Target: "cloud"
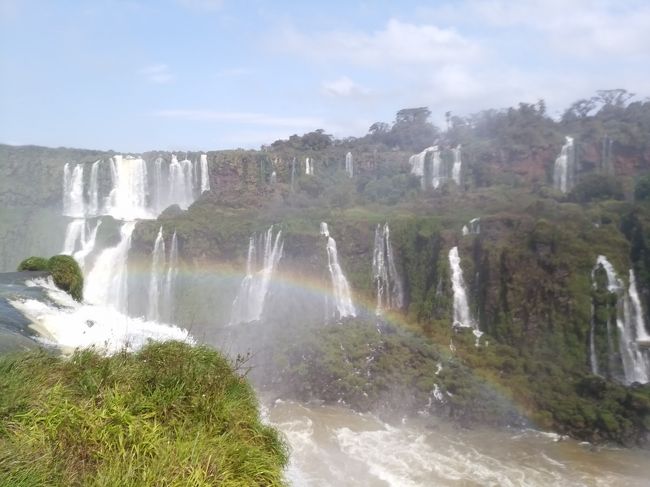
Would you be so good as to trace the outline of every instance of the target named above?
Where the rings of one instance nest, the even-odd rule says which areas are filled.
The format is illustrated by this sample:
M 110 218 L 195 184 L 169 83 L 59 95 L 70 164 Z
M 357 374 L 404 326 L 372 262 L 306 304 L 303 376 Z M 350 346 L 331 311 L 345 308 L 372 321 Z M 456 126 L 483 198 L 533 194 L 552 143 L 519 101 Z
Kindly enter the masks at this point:
M 390 19 L 385 28 L 371 33 L 359 32 L 327 32 L 312 34 L 303 34 L 292 28 L 286 28 L 279 37 L 277 45 L 280 49 L 305 56 L 312 59 L 342 61 L 357 66 L 366 66 L 390 68 L 396 66 L 453 62 L 477 58 L 481 54 L 482 50 L 478 43 L 469 40 L 459 34 L 453 29 L 445 29 L 432 25 L 419 25 Z
M 165 64 L 156 64 L 154 65 L 146 66 L 138 71 L 138 73 L 150 82 L 158 84 L 164 84 L 172 82 L 174 80 L 174 76 L 171 72 L 169 67 Z
M 324 81 L 322 84 L 322 89 L 325 94 L 336 97 L 364 96 L 369 94 L 369 91 L 356 83 L 347 76 L 343 76 L 331 81 Z
M 311 117 L 280 117 L 257 113 L 239 112 L 225 112 L 201 109 L 170 109 L 156 111 L 153 115 L 157 117 L 191 121 L 205 121 L 228 122 L 238 123 L 248 125 L 258 125 L 262 126 L 312 129 L 317 128 L 322 125 L 322 119 Z
M 249 68 L 243 67 L 233 67 L 229 68 L 224 68 L 218 71 L 215 76 L 223 78 L 231 77 L 235 77 L 246 76 L 252 74 L 253 70 Z
M 216 11 L 221 9 L 223 5 L 223 0 L 176 0 L 181 5 L 195 10 L 210 11 Z

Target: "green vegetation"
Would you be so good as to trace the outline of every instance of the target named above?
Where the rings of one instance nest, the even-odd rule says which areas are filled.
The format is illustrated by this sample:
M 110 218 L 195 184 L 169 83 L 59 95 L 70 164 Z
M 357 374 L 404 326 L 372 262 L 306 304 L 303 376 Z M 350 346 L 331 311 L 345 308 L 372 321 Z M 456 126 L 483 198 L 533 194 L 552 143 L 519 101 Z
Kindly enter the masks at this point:
M 41 257 L 33 256 L 23 260 L 18 266 L 17 271 L 49 271 L 48 260 Z
M 283 468 L 287 461 L 287 448 L 275 430 L 261 423 L 254 393 L 241 373 L 241 362 L 234 368 L 218 353 L 206 347 L 193 347 L 180 343 L 150 344 L 136 354 L 120 353 L 111 357 L 102 357 L 92 351 L 77 352 L 67 360 L 39 351 L 0 360 L 0 485 L 5 486 L 186 486 L 260 486 L 283 485 Z
M 80 301 L 83 299 L 83 274 L 77 262 L 73 257 L 66 255 L 58 255 L 50 258 L 49 260 L 41 257 L 30 257 L 22 261 L 18 267 L 17 271 L 46 271 L 51 274 L 56 286 L 70 294 L 75 300 Z
M 51 257 L 48 261 L 48 268 L 57 287 L 69 293 L 76 301 L 81 301 L 83 297 L 83 274 L 77 262 L 73 257 L 66 255 L 59 255 Z

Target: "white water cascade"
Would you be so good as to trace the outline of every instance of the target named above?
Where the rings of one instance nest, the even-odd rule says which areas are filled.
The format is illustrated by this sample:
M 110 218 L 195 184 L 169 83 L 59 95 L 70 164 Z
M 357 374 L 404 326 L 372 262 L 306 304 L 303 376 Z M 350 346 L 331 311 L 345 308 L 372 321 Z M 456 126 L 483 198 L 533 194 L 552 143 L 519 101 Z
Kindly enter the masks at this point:
M 173 322 L 175 313 L 174 306 L 175 291 L 177 278 L 179 269 L 178 256 L 178 241 L 176 232 L 174 232 L 172 238 L 167 270 L 166 276 L 164 282 L 162 295 L 163 299 L 163 305 L 161 310 L 162 318 L 165 321 L 170 323 Z
M 305 174 L 308 175 L 313 175 L 314 173 L 313 162 L 308 156 L 305 160 Z
M 464 328 L 472 328 L 473 332 L 477 339 L 477 346 L 482 333 L 478 328 L 478 324 L 472 317 L 469 308 L 465 282 L 464 281 L 462 269 L 460 265 L 461 260 L 458 251 L 458 247 L 453 247 L 449 252 L 449 261 L 451 272 L 451 277 L 453 296 L 453 327 Z
M 89 216 L 97 216 L 100 212 L 99 189 L 99 183 L 98 178 L 100 161 L 98 160 L 93 163 L 91 167 L 91 174 L 89 183 L 88 194 L 88 201 L 86 213 Z
M 351 152 L 347 152 L 346 156 L 345 157 L 345 170 L 348 176 L 348 177 L 352 178 L 354 176 L 353 157 Z
M 377 300 L 376 311 L 376 315 L 381 315 L 384 309 L 402 308 L 403 304 L 403 288 L 401 279 L 397 272 L 390 240 L 390 230 L 387 222 L 383 227 L 378 224 L 376 228 L 375 234 L 373 258 L 373 276 L 376 286 L 376 296 Z
M 84 164 L 77 164 L 72 172 L 70 172 L 70 167 L 67 162 L 64 167 L 64 189 L 63 212 L 65 216 L 76 218 L 85 218 L 85 213 L 83 187 Z
M 260 320 L 263 314 L 265 301 L 268 293 L 273 274 L 283 254 L 283 243 L 280 230 L 273 236 L 273 225 L 258 239 L 259 251 L 256 245 L 256 240 L 255 236 L 250 237 L 247 256 L 246 275 L 242 281 L 237 295 L 232 305 L 230 324 L 247 323 Z
M 200 154 L 201 182 L 201 193 L 208 191 L 210 191 L 210 187 L 209 172 L 208 167 L 207 154 Z
M 461 185 L 461 171 L 462 167 L 461 152 L 461 145 L 459 144 L 456 148 L 452 149 L 453 159 L 452 174 L 452 178 L 455 183 L 459 186 Z
M 554 188 L 559 190 L 563 193 L 565 193 L 573 188 L 575 176 L 575 156 L 574 141 L 573 137 L 565 136 L 566 142 L 562 147 L 561 152 L 555 162 L 553 178 L 554 178 Z
M 440 152 L 437 145 L 435 146 L 433 151 L 432 162 L 431 185 L 433 189 L 438 189 L 443 182 L 447 179 L 442 170 L 442 164 Z
M 336 242 L 330 235 L 327 223 L 321 221 L 320 228 L 320 234 L 327 238 L 326 248 L 328 259 L 328 267 L 331 278 L 334 298 L 339 319 L 347 317 L 356 317 L 356 311 L 352 299 L 349 284 L 345 276 L 339 263 Z
M 468 224 L 463 226 L 462 231 L 462 236 L 472 235 L 476 235 L 480 234 L 480 216 L 469 221 Z
M 159 304 L 160 294 L 163 282 L 163 271 L 165 264 L 165 245 L 163 235 L 163 229 L 161 225 L 157 236 L 152 254 L 152 266 L 151 270 L 148 294 L 148 300 L 147 319 L 153 321 L 160 321 L 160 308 Z
M 425 187 L 425 180 L 424 180 L 426 160 L 429 153 L 437 151 L 437 146 L 433 146 L 426 148 L 421 152 L 417 154 L 410 156 L 409 161 L 411 168 L 411 174 L 420 177 L 422 182 L 422 186 Z
M 643 313 L 636 286 L 636 281 L 633 270 L 629 270 L 629 288 L 626 292 L 624 282 L 617 275 L 614 268 L 605 256 L 600 255 L 597 259 L 596 268 L 601 267 L 605 270 L 607 278 L 607 290 L 617 296 L 616 310 L 616 326 L 619 340 L 618 347 L 624 375 L 624 382 L 629 385 L 635 382 L 644 383 L 650 382 L 650 352 L 640 347 L 640 343 L 646 343 L 650 338 L 646 330 Z M 595 353 L 593 323 L 592 319 L 592 330 L 590 334 L 592 341 L 590 345 L 592 371 L 598 372 L 599 367 Z M 611 333 L 608 329 L 608 339 Z
M 131 243 L 131 239 L 136 223 L 132 221 L 123 224 L 120 230 L 120 242 L 115 246 L 104 250 L 98 257 L 93 267 L 85 280 L 84 295 L 86 301 L 93 304 L 112 307 L 122 313 L 126 313 L 127 309 L 127 258 Z

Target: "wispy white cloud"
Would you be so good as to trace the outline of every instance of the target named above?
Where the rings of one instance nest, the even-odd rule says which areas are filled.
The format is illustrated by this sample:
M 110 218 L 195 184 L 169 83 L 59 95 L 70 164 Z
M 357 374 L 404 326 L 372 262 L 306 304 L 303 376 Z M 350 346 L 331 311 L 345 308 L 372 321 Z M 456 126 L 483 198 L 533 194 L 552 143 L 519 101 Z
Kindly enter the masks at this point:
M 259 113 L 239 112 L 224 112 L 212 110 L 200 109 L 169 109 L 156 111 L 153 115 L 157 117 L 193 121 L 205 121 L 228 122 L 237 123 L 247 125 L 254 125 L 274 127 L 284 127 L 298 129 L 312 129 L 317 128 L 323 123 L 322 119 L 313 117 L 278 117 Z
M 142 68 L 137 72 L 150 82 L 158 84 L 163 84 L 172 82 L 174 80 L 174 76 L 171 71 L 168 65 L 164 64 L 156 64 L 154 65 L 150 65 Z
M 331 96 L 338 97 L 367 96 L 370 92 L 365 88 L 354 82 L 353 80 L 346 76 L 342 76 L 334 80 L 328 81 L 324 81 L 321 86 L 324 93 Z
M 482 52 L 480 45 L 462 36 L 453 29 L 440 28 L 434 25 L 422 25 L 404 22 L 391 18 L 383 29 L 369 33 L 358 31 L 339 31 L 304 34 L 291 27 L 285 28 L 275 41 L 279 49 L 304 56 L 312 59 L 329 61 L 334 60 L 346 62 L 356 66 L 390 67 L 428 63 L 454 62 L 477 58 Z

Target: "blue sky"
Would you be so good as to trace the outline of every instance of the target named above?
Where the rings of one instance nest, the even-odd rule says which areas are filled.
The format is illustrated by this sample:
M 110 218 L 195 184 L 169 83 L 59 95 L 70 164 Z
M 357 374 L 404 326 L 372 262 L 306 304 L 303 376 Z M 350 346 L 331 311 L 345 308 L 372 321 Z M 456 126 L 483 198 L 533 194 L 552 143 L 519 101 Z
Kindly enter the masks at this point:
M 290 135 L 322 128 L 337 136 L 362 136 L 374 121 L 391 121 L 399 108 L 428 105 L 440 126 L 446 110 L 461 115 L 545 98 L 551 114 L 556 114 L 579 98 L 592 95 L 597 89 L 626 88 L 643 99 L 650 94 L 650 1 L 571 0 L 339 1 L 318 2 L 249 0 L 0 0 L 0 142 L 105 149 L 135 152 L 149 150 L 201 150 L 259 146 Z

